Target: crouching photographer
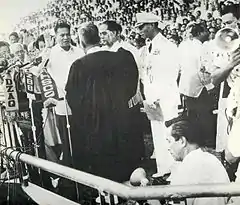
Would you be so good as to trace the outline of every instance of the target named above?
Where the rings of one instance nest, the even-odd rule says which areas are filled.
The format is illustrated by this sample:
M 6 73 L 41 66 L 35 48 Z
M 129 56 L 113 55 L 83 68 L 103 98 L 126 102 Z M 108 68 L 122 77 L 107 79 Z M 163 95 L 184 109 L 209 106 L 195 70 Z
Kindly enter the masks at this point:
M 176 168 L 172 170 L 170 177 L 167 179 L 170 181 L 170 185 L 190 185 L 216 183 L 230 183 L 228 175 L 223 165 L 219 159 L 214 155 L 207 151 L 202 144 L 203 138 L 200 125 L 197 120 L 191 119 L 191 120 L 186 116 L 181 116 L 166 123 L 169 129 L 169 132 L 167 136 L 168 145 L 168 149 L 171 154 L 175 160 L 179 162 Z M 200 204 L 223 205 L 227 204 L 231 201 L 224 197 L 211 197 L 209 198 L 189 198 L 179 202 L 170 201 L 165 203 L 169 204 L 202 205 Z M 154 107 L 145 107 L 145 111 L 150 119 L 161 120 L 161 109 L 159 103 Z

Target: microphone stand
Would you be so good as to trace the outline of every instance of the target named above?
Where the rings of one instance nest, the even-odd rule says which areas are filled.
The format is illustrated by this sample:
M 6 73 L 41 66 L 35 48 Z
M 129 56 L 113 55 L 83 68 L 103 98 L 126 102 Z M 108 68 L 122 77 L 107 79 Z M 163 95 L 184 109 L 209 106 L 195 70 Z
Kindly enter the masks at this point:
M 30 113 L 32 128 L 31 126 L 33 135 L 34 146 L 35 154 L 38 159 L 39 157 L 39 155 L 37 141 L 36 132 L 36 128 L 34 120 L 33 107 L 32 108 L 33 97 L 28 95 L 27 93 L 29 101 L 29 105 Z
M 66 98 L 66 94 L 64 91 L 64 97 L 65 107 L 66 119 L 67 125 L 66 125 L 68 133 L 69 145 L 70 152 L 72 163 L 73 168 L 75 167 L 74 164 L 73 156 L 72 145 L 71 134 L 70 130 L 70 126 L 68 114 L 67 102 Z M 79 192 L 78 183 L 76 182 L 75 181 L 75 185 L 77 197 L 77 198 L 78 203 L 80 199 Z

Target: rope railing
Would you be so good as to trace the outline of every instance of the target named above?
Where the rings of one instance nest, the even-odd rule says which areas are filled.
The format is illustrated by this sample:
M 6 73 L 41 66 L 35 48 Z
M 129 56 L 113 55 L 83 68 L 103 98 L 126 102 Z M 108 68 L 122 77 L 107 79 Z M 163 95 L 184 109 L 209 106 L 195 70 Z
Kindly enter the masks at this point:
M 185 198 L 208 197 L 219 197 L 240 196 L 240 183 L 216 184 L 189 185 L 174 186 L 173 185 L 138 187 L 132 187 L 119 183 L 100 177 L 87 173 L 71 168 L 49 161 L 42 159 L 26 154 L 14 150 L 9 148 L 0 154 L 6 155 L 14 160 L 19 160 L 25 163 L 36 167 L 54 174 L 59 176 L 96 189 L 100 192 L 106 192 L 110 194 L 115 195 L 127 199 L 139 200 L 167 198 L 173 198 L 180 199 Z

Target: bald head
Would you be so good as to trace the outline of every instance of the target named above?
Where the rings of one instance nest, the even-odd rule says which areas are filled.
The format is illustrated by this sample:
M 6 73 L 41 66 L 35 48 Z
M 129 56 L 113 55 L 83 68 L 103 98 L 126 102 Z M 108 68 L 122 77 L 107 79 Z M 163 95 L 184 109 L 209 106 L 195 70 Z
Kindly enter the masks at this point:
M 22 44 L 18 43 L 15 43 L 11 45 L 10 48 L 11 52 L 14 56 L 14 57 L 22 62 L 24 62 L 25 54 L 24 48 Z

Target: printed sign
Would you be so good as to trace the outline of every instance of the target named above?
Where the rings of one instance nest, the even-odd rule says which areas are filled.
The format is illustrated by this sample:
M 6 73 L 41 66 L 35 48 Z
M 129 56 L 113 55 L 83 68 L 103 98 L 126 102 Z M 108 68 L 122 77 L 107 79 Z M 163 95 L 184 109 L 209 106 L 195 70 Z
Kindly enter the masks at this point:
M 40 75 L 39 77 L 40 87 L 42 95 L 43 102 L 44 102 L 48 99 L 53 98 L 57 100 L 59 99 L 56 85 L 55 83 L 47 71 L 44 69 Z
M 34 78 L 32 73 L 28 72 L 26 72 L 25 75 L 25 86 L 26 92 L 30 94 L 34 94 Z
M 10 74 L 6 74 L 5 79 L 5 87 L 4 85 L 5 91 L 5 97 L 6 111 L 18 111 L 19 109 L 18 97 L 17 94 L 16 87 L 15 83 Z

